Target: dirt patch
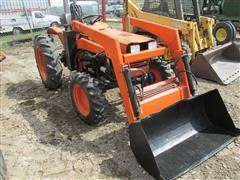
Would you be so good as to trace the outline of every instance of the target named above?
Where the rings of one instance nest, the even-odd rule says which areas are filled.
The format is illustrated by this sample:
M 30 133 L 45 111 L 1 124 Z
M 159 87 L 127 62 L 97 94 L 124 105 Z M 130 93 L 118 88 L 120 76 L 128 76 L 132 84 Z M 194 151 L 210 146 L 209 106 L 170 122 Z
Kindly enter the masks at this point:
M 118 88 L 108 91 L 105 95 L 108 101 L 107 107 L 107 118 L 105 123 L 94 127 L 85 124 L 79 120 L 74 112 L 69 98 L 68 85 L 69 84 L 68 71 L 65 69 L 63 84 L 62 88 L 55 91 L 48 91 L 42 86 L 36 66 L 32 48 L 28 48 L 24 46 L 8 51 L 8 56 L 6 60 L 0 63 L 1 107 L 0 115 L 1 121 L 1 148 L 5 157 L 8 168 L 9 179 L 37 179 L 46 178 L 71 179 L 153 179 L 138 164 L 129 146 L 128 129 L 126 116 L 120 100 Z M 185 175 L 180 179 L 240 179 L 240 137 L 235 142 L 201 165 Z M 203 93 L 212 89 L 218 88 L 231 115 L 236 125 L 240 128 L 240 94 L 239 90 L 240 84 L 240 80 L 237 80 L 227 86 L 223 86 L 203 80 L 199 79 L 199 94 Z

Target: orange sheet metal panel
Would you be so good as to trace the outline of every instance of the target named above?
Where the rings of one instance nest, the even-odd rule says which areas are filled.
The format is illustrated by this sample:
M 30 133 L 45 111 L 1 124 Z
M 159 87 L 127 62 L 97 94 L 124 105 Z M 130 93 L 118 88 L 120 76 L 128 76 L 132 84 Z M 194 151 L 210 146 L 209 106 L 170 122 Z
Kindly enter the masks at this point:
M 144 43 L 150 41 L 154 40 L 153 39 L 149 37 L 136 34 L 131 33 L 118 30 L 114 29 L 107 28 L 102 30 L 101 31 L 101 32 L 107 35 L 111 35 L 111 37 L 118 40 L 120 44 L 124 44 L 127 45 L 132 43 L 137 44 Z
M 109 36 L 109 35 L 113 38 L 118 40 L 120 43 L 121 44 L 127 45 L 131 43 L 135 43 L 137 44 L 146 42 L 154 40 L 152 38 L 145 36 L 140 35 L 127 32 L 121 31 L 122 30 L 113 29 L 107 24 L 102 22 L 98 22 L 90 26 L 93 29 L 100 32 L 105 34 Z
M 155 49 L 141 51 L 136 53 L 131 53 L 123 55 L 124 62 L 127 64 L 128 64 L 141 61 L 145 59 L 149 59 L 150 58 L 164 55 L 165 53 L 166 48 L 164 47 L 159 47 Z
M 171 52 L 173 58 L 180 58 L 183 53 L 183 52 L 179 35 L 178 30 L 174 28 L 159 24 L 155 23 L 152 23 L 146 22 L 150 25 L 145 25 L 146 21 L 141 20 L 134 18 L 131 17 L 130 20 L 131 25 L 135 26 L 147 31 L 148 32 L 150 32 L 160 38 L 164 43 L 164 45 L 165 45 L 170 48 Z
M 151 114 L 158 112 L 167 107 L 177 102 L 186 98 L 187 98 L 185 93 L 184 95 L 184 91 L 186 91 L 186 87 L 175 87 L 177 88 L 173 88 L 164 92 L 162 92 L 157 95 L 151 97 L 147 99 L 140 102 L 142 112 L 140 116 L 141 119 Z
M 62 44 L 64 44 L 64 39 L 63 30 L 61 28 L 57 27 L 49 27 L 47 31 L 47 34 L 52 35 L 57 35 L 59 38 Z
M 82 38 L 80 39 L 78 39 L 77 42 L 77 49 L 84 49 L 91 52 L 98 53 L 103 52 L 104 50 L 104 48 L 100 45 L 92 41 Z

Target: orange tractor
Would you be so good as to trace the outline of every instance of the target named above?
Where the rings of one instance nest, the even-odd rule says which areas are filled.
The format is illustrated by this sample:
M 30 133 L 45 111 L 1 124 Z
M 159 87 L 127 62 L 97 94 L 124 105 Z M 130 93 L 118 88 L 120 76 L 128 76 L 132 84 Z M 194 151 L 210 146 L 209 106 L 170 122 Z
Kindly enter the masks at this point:
M 217 90 L 212 91 L 199 96 L 193 97 L 195 90 L 193 85 L 192 74 L 188 64 L 190 56 L 182 49 L 179 34 L 177 29 L 133 18 L 128 18 L 131 25 L 145 30 L 162 39 L 165 44 L 158 44 L 153 38 L 113 29 L 102 21 L 102 16 L 93 15 L 82 18 L 81 13 L 78 6 L 71 4 L 72 21 L 70 25 L 66 25 L 65 30 L 55 27 L 48 28 L 48 35 L 37 36 L 35 40 L 35 55 L 38 68 L 43 84 L 50 89 L 56 89 L 61 85 L 62 65 L 73 71 L 70 86 L 70 92 L 73 105 L 80 118 L 88 124 L 96 124 L 104 120 L 104 97 L 102 92 L 112 88 L 119 87 L 122 100 L 127 116 L 129 124 L 130 145 L 137 160 L 147 172 L 156 178 L 171 179 L 177 177 L 201 163 L 231 142 L 236 136 L 236 129 Z M 59 56 L 51 35 L 58 35 L 64 46 L 64 51 Z M 166 54 L 171 59 L 165 59 Z

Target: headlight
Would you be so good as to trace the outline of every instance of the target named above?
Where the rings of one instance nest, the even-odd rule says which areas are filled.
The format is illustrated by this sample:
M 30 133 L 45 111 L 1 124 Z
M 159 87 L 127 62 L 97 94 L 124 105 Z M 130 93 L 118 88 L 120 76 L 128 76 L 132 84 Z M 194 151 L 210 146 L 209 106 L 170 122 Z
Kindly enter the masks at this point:
M 149 42 L 148 45 L 148 49 L 153 49 L 157 48 L 157 42 L 155 41 L 151 41 L 153 42 Z
M 136 45 L 130 45 L 130 53 L 133 53 L 140 52 L 140 45 L 138 44 Z

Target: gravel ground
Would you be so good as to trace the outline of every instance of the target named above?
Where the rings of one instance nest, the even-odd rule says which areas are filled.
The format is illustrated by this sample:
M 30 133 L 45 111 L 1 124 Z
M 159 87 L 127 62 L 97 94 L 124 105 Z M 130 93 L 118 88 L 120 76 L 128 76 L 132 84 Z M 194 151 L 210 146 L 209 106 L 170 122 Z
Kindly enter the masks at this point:
M 39 77 L 36 67 L 32 48 L 20 46 L 8 52 L 8 56 L 6 60 L 0 63 L 1 109 L 0 113 L 1 125 L 1 139 L 0 143 L 8 168 L 8 173 L 9 179 L 153 179 L 137 163 L 129 146 L 127 119 L 119 97 L 119 93 L 117 89 L 110 90 L 105 95 L 108 101 L 107 116 L 107 121 L 103 124 L 98 126 L 92 127 L 85 124 L 79 120 L 74 112 L 69 98 L 68 85 L 68 76 L 69 72 L 65 69 L 63 87 L 55 91 L 49 91 L 44 88 Z M 181 179 L 240 179 L 240 138 L 238 138 L 226 148 L 204 163 L 180 178 Z M 227 86 L 223 86 L 207 81 L 199 79 L 199 94 L 203 93 L 212 89 L 217 88 L 220 92 L 229 111 L 237 127 L 240 127 L 240 81 L 239 79 Z

